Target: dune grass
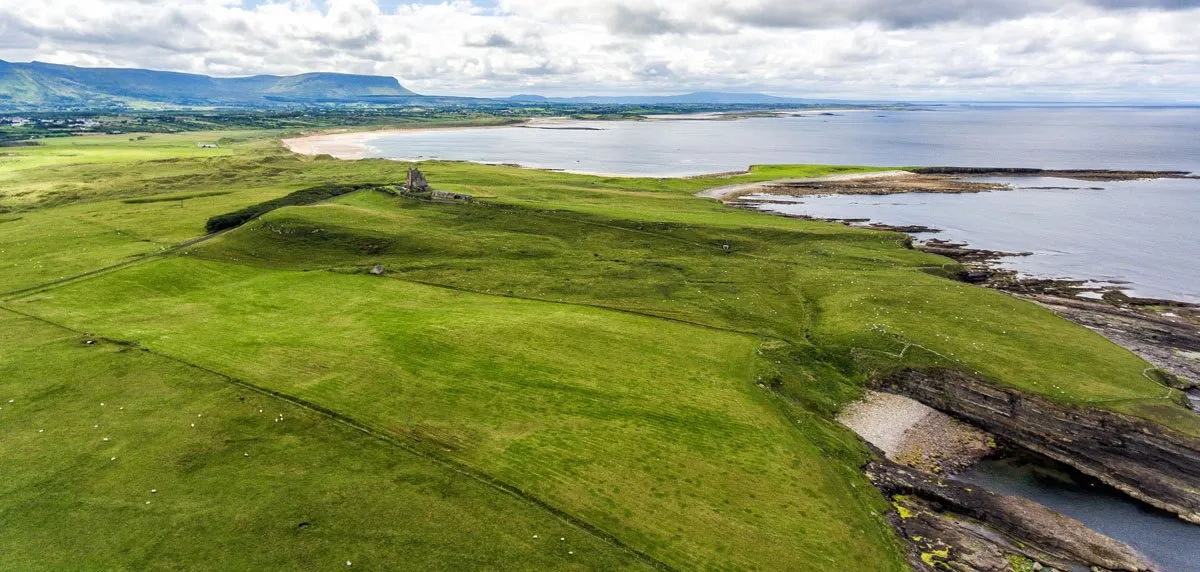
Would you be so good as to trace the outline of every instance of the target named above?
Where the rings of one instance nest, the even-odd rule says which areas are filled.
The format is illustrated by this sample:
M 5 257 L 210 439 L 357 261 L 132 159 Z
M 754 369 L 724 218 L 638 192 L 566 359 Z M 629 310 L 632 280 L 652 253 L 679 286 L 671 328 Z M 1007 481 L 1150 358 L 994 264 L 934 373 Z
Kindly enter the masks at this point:
M 31 407 L 19 416 L 0 410 L 5 429 L 45 424 L 60 440 L 49 446 L 32 435 L 7 433 L 0 443 L 20 461 L 0 503 L 0 523 L 21 532 L 10 544 L 32 568 L 55 568 L 79 545 L 94 558 L 140 568 L 211 558 L 223 569 L 328 568 L 317 556 L 352 551 L 381 568 L 615 569 L 656 563 L 678 569 L 905 569 L 898 543 L 882 516 L 888 506 L 858 471 L 868 452 L 831 418 L 874 374 L 900 367 L 950 367 L 1064 403 L 1126 411 L 1200 436 L 1200 421 L 1182 409 L 1173 393 L 1144 374 L 1148 364 L 1095 334 L 1018 299 L 946 279 L 957 268 L 949 260 L 908 249 L 902 235 L 763 215 L 692 196 L 701 189 L 743 182 L 864 170 L 860 167 L 763 166 L 741 175 L 691 179 L 624 179 L 443 162 L 421 165 L 436 188 L 476 195 L 474 204 L 432 204 L 364 190 L 320 204 L 279 208 L 219 236 L 205 237 L 204 221 L 313 187 L 401 182 L 409 165 L 381 160 L 346 161 L 290 155 L 268 134 L 227 133 L 217 155 L 206 155 L 186 136 L 89 138 L 73 147 L 16 148 L 1 168 L 0 287 L 0 306 L 65 325 L 66 329 L 4 313 L 0 387 Z M 91 464 L 90 401 L 125 401 L 136 422 L 123 435 L 156 459 L 105 473 Z M 110 498 L 119 487 L 160 479 L 188 492 L 184 502 L 153 518 L 128 520 L 125 505 L 88 508 L 89 525 L 55 540 L 48 535 L 80 514 L 76 499 Z M 213 425 L 201 454 L 193 437 L 180 437 L 174 412 L 192 403 Z M 311 504 L 333 525 L 315 542 L 290 523 Z M 230 468 L 245 442 L 273 460 L 252 470 Z M 565 537 L 575 554 L 533 540 L 534 529 Z M 286 424 L 258 417 L 255 405 L 289 411 Z M 84 346 L 77 331 L 121 341 Z M 224 542 L 235 547 L 228 556 L 211 555 Z M 479 478 L 455 480 L 450 466 Z M 259 536 L 266 549 L 246 554 Z M 379 263 L 385 276 L 366 274 Z

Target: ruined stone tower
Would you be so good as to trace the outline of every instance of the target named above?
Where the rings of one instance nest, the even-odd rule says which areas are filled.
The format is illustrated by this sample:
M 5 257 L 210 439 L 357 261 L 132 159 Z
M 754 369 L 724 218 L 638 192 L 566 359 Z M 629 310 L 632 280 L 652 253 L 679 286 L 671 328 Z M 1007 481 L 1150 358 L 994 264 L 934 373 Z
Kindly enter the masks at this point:
M 422 172 L 416 168 L 410 168 L 408 171 L 407 180 L 405 186 L 405 191 L 410 192 L 423 193 L 431 191 L 431 187 Z

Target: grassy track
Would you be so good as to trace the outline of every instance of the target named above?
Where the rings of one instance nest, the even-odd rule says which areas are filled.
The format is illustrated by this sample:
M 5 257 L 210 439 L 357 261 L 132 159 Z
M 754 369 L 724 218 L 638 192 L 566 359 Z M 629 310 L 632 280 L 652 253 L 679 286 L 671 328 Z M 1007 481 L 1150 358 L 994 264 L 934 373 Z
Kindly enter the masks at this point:
M 0 411 L 7 488 L 0 489 L 0 526 L 20 533 L 0 549 L 21 554 L 26 568 L 56 568 L 79 546 L 99 562 L 118 561 L 133 569 L 214 558 L 218 569 L 328 568 L 325 562 L 364 561 L 386 568 L 616 569 L 658 563 L 678 569 L 904 569 L 897 543 L 881 515 L 888 506 L 857 470 L 868 453 L 831 418 L 875 372 L 903 366 L 956 368 L 1059 401 L 1129 412 L 1199 435 L 1200 427 L 1132 354 L 1029 303 L 945 279 L 952 262 L 905 248 L 900 235 L 742 212 L 691 195 L 705 188 L 772 178 L 814 176 L 858 167 L 764 166 L 742 176 L 702 179 L 616 179 L 455 163 L 423 165 L 435 187 L 480 196 L 476 204 L 429 204 L 366 190 L 313 206 L 281 208 L 211 240 L 170 250 L 203 235 L 207 219 L 319 185 L 375 184 L 402 181 L 407 165 L 377 160 L 350 162 L 293 156 L 263 133 L 209 134 L 222 148 L 200 151 L 193 136 L 99 137 L 12 150 L 0 162 L 0 286 L 4 307 L 64 325 L 68 330 L 0 310 L 0 389 L 17 400 Z M 137 464 L 103 464 L 92 457 L 111 445 L 86 432 L 99 418 L 97 401 L 126 406 L 119 459 L 146 454 Z M 177 505 L 129 505 L 122 487 L 154 482 L 181 495 Z M 323 524 L 297 531 L 293 522 L 311 505 Z M 48 535 L 83 515 L 92 521 L 61 538 Z M 124 341 L 86 346 L 77 331 Z M 62 283 L 56 281 L 128 261 L 139 262 Z M 271 460 L 246 468 L 243 452 Z M 223 542 L 236 546 L 229 555 L 210 555 Z M 142 519 L 126 518 L 134 511 L 164 510 Z M 76 499 L 109 499 L 82 509 Z M 365 274 L 382 263 L 386 277 Z

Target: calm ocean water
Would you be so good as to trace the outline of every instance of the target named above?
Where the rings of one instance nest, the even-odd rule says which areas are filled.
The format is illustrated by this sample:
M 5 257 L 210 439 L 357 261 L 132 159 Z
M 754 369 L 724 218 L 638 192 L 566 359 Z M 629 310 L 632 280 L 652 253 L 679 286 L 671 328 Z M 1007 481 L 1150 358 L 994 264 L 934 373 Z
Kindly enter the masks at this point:
M 1028 498 L 1080 521 L 1093 529 L 1134 546 L 1166 572 L 1200 572 L 1200 527 L 1182 520 L 1171 514 L 1140 503 L 1116 491 L 1085 477 L 1060 473 L 1047 473 L 1037 470 L 1036 466 L 1017 460 L 984 460 L 959 478 L 980 485 L 998 493 Z
M 597 127 L 601 130 L 511 128 L 388 135 L 372 139 L 370 156 L 400 159 L 440 159 L 519 164 L 532 167 L 625 175 L 676 176 L 741 170 L 752 164 L 805 163 L 910 166 L 928 165 L 1200 171 L 1200 109 L 960 108 L 933 111 L 861 112 L 733 121 L 665 121 L 568 124 L 573 127 Z M 1200 180 L 1169 180 L 1096 183 L 1050 179 L 1012 179 L 1018 190 L 964 195 L 839 196 L 802 199 L 791 205 L 766 205 L 772 209 L 832 218 L 867 218 L 893 224 L 920 224 L 945 229 L 937 236 L 995 250 L 1036 252 L 1034 256 L 1011 259 L 1007 264 L 1033 275 L 1126 282 L 1135 294 L 1200 302 Z M 995 463 L 982 465 L 965 477 L 1001 492 L 1033 498 L 1141 549 L 1168 571 L 1196 571 L 1200 529 L 1107 491 L 1042 482 L 1014 468 Z M 1069 187 L 1064 189 L 1035 189 L 1019 187 Z
M 806 111 L 802 117 L 765 118 L 724 121 L 575 122 L 554 127 L 585 127 L 599 130 L 511 128 L 394 134 L 373 138 L 369 156 L 402 159 L 439 159 L 521 164 L 532 167 L 627 175 L 678 176 L 740 170 L 754 164 L 820 163 L 889 166 L 1008 166 L 1054 168 L 1113 168 L 1200 171 L 1200 108 L 1133 109 L 1129 108 L 942 108 L 932 111 L 844 112 L 831 116 Z
M 553 127 L 585 127 L 599 130 L 514 128 L 417 132 L 376 137 L 370 141 L 370 156 L 403 159 L 441 159 L 520 164 L 532 167 L 624 175 L 677 176 L 739 170 L 753 164 L 804 163 L 915 166 L 930 165 L 1200 171 L 1200 108 L 984 108 L 950 107 L 924 111 L 853 111 L 827 115 L 805 111 L 801 117 L 748 119 L 733 121 L 574 122 Z M 1014 181 L 1018 187 L 1053 186 L 1085 188 L 1066 190 L 1025 190 L 967 195 L 900 195 L 883 198 L 846 196 L 807 200 L 802 204 L 770 208 L 831 218 L 867 218 L 891 224 L 922 224 L 946 230 L 938 238 L 958 240 L 986 249 L 1035 252 L 1034 256 L 1010 259 L 1006 264 L 1030 275 L 1128 282 L 1134 294 L 1200 302 L 1200 180 L 1161 180 L 1101 184 L 1023 179 Z
M 1010 183 L 1016 190 L 971 194 L 944 194 L 920 193 L 880 196 L 846 195 L 796 198 L 774 197 L 796 203 L 763 205 L 764 210 L 831 218 L 865 218 L 896 225 L 926 225 L 943 231 L 919 236 L 967 242 L 976 247 L 1007 252 L 1033 252 L 1031 256 L 1005 258 L 1002 265 L 1033 276 L 1095 280 L 1099 283 L 1124 283 L 1121 288 L 1135 295 L 1200 303 L 1200 180 L 1167 179 L 1099 183 L 1047 178 L 994 178 L 981 180 Z

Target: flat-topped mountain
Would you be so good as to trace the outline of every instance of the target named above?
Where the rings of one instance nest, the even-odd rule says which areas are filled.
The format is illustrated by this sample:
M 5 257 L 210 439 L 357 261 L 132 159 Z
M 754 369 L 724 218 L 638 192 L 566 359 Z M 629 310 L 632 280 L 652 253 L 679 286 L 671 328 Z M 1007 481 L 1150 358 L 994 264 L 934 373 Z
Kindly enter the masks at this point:
M 13 63 L 0 60 L 0 109 L 31 109 L 98 107 L 261 106 L 286 103 L 332 101 L 369 101 L 378 98 L 416 96 L 392 77 L 328 73 L 309 73 L 292 76 L 261 75 L 248 77 L 219 78 L 195 74 L 138 69 L 106 68 L 88 68 L 39 62 Z

